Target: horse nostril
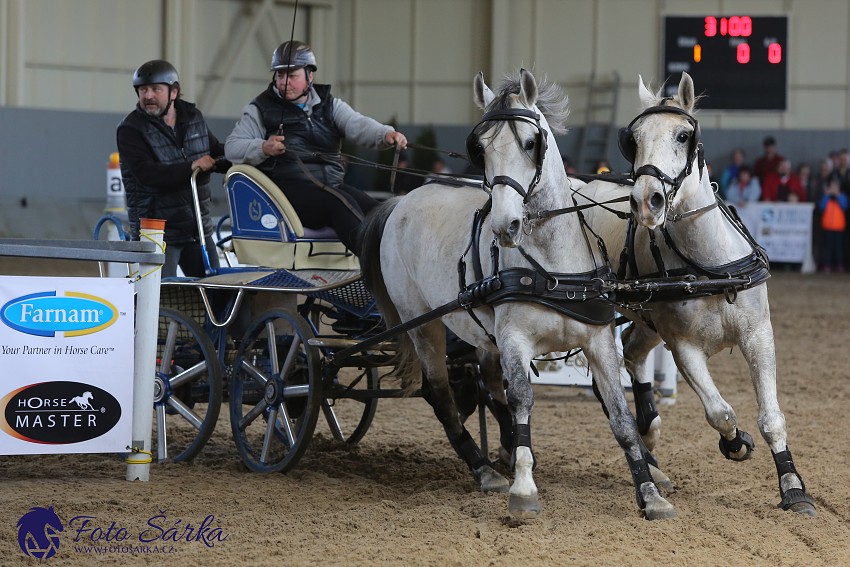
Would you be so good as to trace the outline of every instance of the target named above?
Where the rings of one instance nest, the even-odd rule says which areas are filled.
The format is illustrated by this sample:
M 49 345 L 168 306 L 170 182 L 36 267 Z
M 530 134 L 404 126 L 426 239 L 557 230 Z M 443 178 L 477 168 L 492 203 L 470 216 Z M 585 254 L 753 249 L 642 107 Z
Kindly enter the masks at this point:
M 661 210 L 664 205 L 665 199 L 662 193 L 656 192 L 650 197 L 650 207 L 654 210 Z
M 515 238 L 519 231 L 521 226 L 521 222 L 519 220 L 515 220 L 510 223 L 509 228 L 509 234 L 511 238 Z

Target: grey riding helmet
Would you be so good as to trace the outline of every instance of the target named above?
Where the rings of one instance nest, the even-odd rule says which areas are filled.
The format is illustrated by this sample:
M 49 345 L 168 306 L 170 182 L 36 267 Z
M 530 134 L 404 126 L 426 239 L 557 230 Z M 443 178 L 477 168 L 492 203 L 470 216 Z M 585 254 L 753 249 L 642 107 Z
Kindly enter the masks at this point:
M 167 61 L 163 60 L 152 60 L 143 64 L 135 71 L 133 79 L 133 86 L 135 90 L 144 85 L 155 84 L 164 84 L 169 86 L 169 87 L 179 83 L 179 77 L 177 71 L 174 66 Z
M 300 41 L 288 41 L 283 43 L 273 52 L 270 69 L 271 71 L 290 70 L 296 70 L 302 68 L 306 68 L 314 73 L 317 69 L 316 58 L 310 46 Z

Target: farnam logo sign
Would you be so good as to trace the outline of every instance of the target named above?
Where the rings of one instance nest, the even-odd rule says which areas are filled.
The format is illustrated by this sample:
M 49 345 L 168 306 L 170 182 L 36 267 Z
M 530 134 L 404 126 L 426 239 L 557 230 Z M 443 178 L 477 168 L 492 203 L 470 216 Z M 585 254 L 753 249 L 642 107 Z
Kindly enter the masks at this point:
M 64 333 L 64 337 L 74 337 L 96 333 L 105 329 L 115 323 L 118 317 L 118 310 L 113 304 L 102 298 L 80 292 L 66 291 L 64 296 L 57 296 L 55 291 L 30 294 L 13 299 L 0 308 L 0 320 L 8 326 L 20 332 L 36 336 L 53 337 L 58 333 Z

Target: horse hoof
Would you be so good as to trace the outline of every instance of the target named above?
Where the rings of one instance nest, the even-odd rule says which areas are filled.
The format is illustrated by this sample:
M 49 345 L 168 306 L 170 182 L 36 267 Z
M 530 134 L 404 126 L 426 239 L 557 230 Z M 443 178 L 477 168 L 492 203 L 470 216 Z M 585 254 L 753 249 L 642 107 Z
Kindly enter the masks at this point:
M 785 510 L 789 510 L 793 512 L 813 517 L 817 515 L 813 500 L 803 489 L 797 488 L 793 488 L 784 492 L 782 500 L 778 506 Z
M 510 485 L 509 481 L 503 476 L 491 468 L 487 467 L 479 473 L 479 477 L 481 490 L 486 493 L 504 493 L 509 491 Z
M 649 471 L 653 480 L 657 487 L 663 490 L 668 494 L 674 492 L 675 488 L 669 477 L 662 471 L 656 467 L 650 464 L 648 464 Z
M 661 520 L 672 519 L 676 517 L 676 511 L 672 504 L 660 496 L 658 498 L 647 502 L 645 508 L 641 511 L 643 516 L 648 520 Z
M 541 510 L 540 504 L 536 494 L 532 496 L 521 496 L 510 493 L 508 506 L 509 512 L 512 517 L 520 519 L 532 519 L 538 516 Z
M 817 513 L 815 508 L 813 504 L 806 502 L 800 502 L 792 505 L 787 509 L 793 512 L 812 517 L 816 517 Z

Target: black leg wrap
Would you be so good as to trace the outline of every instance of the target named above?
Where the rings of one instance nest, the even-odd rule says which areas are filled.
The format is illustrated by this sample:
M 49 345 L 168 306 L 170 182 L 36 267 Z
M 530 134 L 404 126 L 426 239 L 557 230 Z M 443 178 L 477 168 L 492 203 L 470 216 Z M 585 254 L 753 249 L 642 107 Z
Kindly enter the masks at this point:
M 785 510 L 787 510 L 796 504 L 802 503 L 806 503 L 814 507 L 814 502 L 806 492 L 805 484 L 794 465 L 790 450 L 786 448 L 786 450 L 778 453 L 773 453 L 773 457 L 775 464 L 779 481 L 779 488 L 782 499 L 778 506 Z M 786 491 L 782 490 L 781 480 L 784 475 L 789 473 L 795 475 L 800 481 L 802 488 L 792 488 Z
M 659 416 L 656 406 L 652 383 L 643 383 L 633 380 L 632 383 L 634 399 L 635 399 L 636 417 L 639 433 L 644 436 L 649 430 L 651 424 L 654 419 Z
M 511 469 L 515 468 L 516 460 L 516 449 L 521 446 L 528 447 L 532 452 L 533 461 L 532 470 L 536 468 L 537 461 L 532 448 L 530 426 L 529 424 L 514 424 L 513 437 L 513 447 L 511 461 Z
M 599 390 L 598 389 L 595 379 L 592 378 L 592 390 L 595 396 L 600 403 L 603 411 L 606 417 L 606 418 L 610 418 L 609 412 L 606 406 Z
M 462 434 L 455 440 L 450 439 L 451 444 L 458 454 L 467 464 L 473 471 L 485 465 L 489 464 L 488 460 L 466 429 L 464 429 Z
M 633 479 L 635 490 L 637 503 L 640 510 L 644 510 L 646 507 L 646 503 L 640 491 L 640 488 L 643 483 L 650 482 L 654 482 L 649 471 L 646 461 L 644 459 L 634 460 L 627 454 L 626 456 Z
M 728 442 L 724 437 L 720 436 L 719 448 L 722 454 L 729 460 L 744 460 L 750 456 L 755 446 L 753 438 L 746 432 L 736 429 L 736 438 Z M 733 458 L 731 453 L 737 453 L 743 446 L 747 446 L 747 451 L 744 457 L 740 458 Z

